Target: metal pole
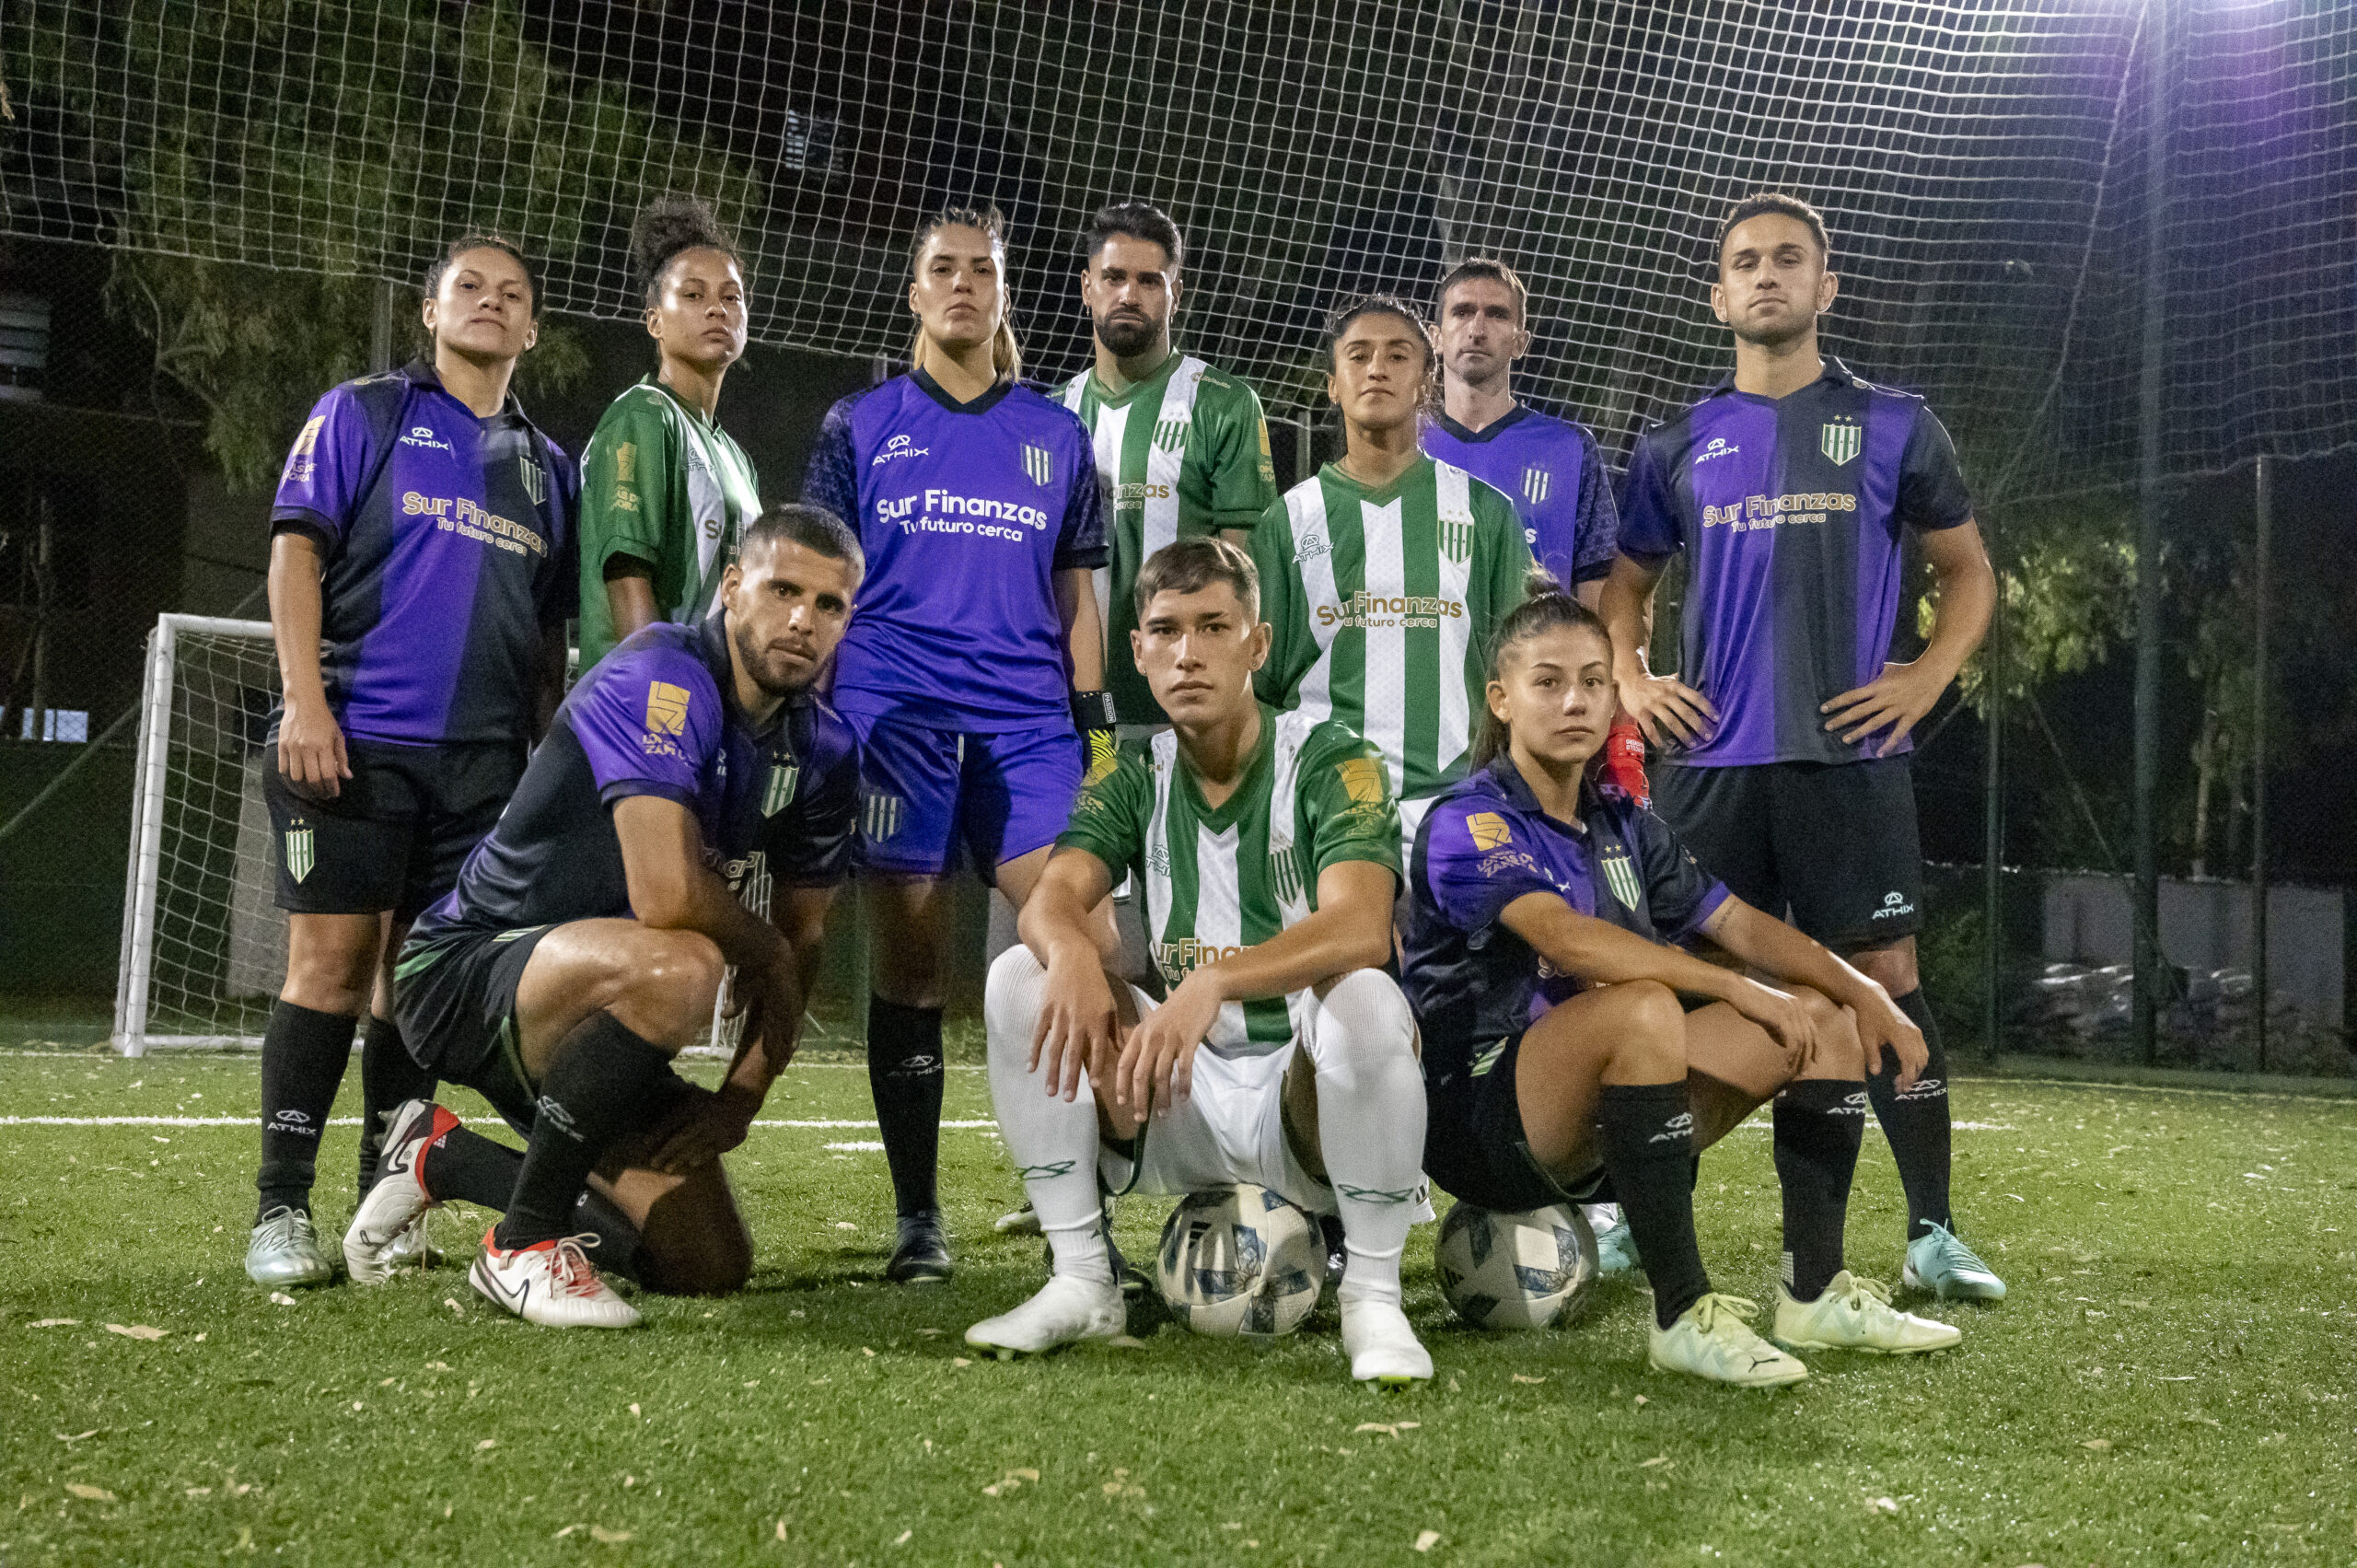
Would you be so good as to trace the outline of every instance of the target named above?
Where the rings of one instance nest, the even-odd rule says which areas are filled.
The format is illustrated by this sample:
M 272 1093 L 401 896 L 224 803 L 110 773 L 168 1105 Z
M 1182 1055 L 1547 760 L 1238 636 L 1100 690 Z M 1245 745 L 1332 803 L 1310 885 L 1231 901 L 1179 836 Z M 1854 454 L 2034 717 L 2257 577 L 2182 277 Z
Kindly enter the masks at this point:
M 2168 89 L 2166 31 L 2167 0 L 2146 0 L 2144 68 L 2146 80 L 2145 225 L 2139 482 L 2141 501 L 2136 550 L 2137 651 L 2134 692 L 2133 830 L 2135 840 L 2133 1036 L 2139 1054 L 2147 1063 L 2156 1060 L 2158 1012 L 2165 993 L 2158 923 L 2158 825 L 2155 800 L 2158 781 L 2163 610 L 2161 571 L 2163 398 L 2165 309 Z
M 2257 1008 L 2256 1058 L 2258 1071 L 2267 1071 L 2270 1042 L 2269 889 L 2267 792 L 2271 607 L 2270 564 L 2273 458 L 2262 454 L 2257 467 L 2252 758 L 2252 888 L 2253 989 Z
M 2003 927 L 2002 913 L 2002 871 L 2003 830 L 2002 739 L 2004 666 L 2004 579 L 1999 567 L 1998 594 L 1987 645 L 1984 781 L 1984 876 L 1983 880 L 1984 952 L 1982 969 L 1982 1037 L 1984 1055 L 1993 1061 L 2001 1048 Z M 1993 563 L 1998 556 L 1998 528 L 1992 517 L 1988 524 L 1988 545 Z
M 174 655 L 178 630 L 175 616 L 160 616 L 151 645 L 134 798 L 131 889 L 123 917 L 130 926 L 128 960 L 123 970 L 116 1045 L 125 1056 L 145 1055 L 165 797 L 167 790 Z

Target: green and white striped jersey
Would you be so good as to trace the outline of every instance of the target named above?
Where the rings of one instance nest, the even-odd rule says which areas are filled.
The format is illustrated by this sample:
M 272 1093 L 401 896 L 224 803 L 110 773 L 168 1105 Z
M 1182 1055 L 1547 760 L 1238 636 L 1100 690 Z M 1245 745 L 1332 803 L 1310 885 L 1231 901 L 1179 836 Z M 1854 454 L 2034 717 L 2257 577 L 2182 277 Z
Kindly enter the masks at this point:
M 1129 633 L 1137 624 L 1132 591 L 1142 562 L 1178 538 L 1207 536 L 1221 528 L 1253 529 L 1276 496 L 1268 434 L 1260 402 L 1251 387 L 1193 356 L 1173 353 L 1155 374 L 1117 396 L 1107 392 L 1092 368 L 1074 377 L 1062 389 L 1062 401 L 1089 428 L 1106 505 L 1110 557 L 1105 612 L 1108 643 L 1107 682 L 1120 722 L 1138 725 L 1167 722 L 1132 656 Z
M 1112 768 L 1085 785 L 1057 846 L 1089 851 L 1119 879 L 1124 868 L 1138 876 L 1145 893 L 1145 924 L 1153 956 L 1167 985 L 1176 986 L 1191 969 L 1270 939 L 1316 910 L 1318 878 L 1329 865 L 1364 859 L 1400 874 L 1398 807 L 1382 761 L 1356 734 L 1301 713 L 1283 714 L 1262 704 L 1260 736 L 1242 783 L 1217 810 L 1208 807 L 1171 730 L 1123 743 Z M 1305 989 L 1289 996 L 1226 1004 L 1206 1038 L 1207 1046 L 1226 1055 L 1263 1055 L 1281 1048 L 1306 1028 L 1315 995 Z
M 1506 495 L 1457 467 L 1426 457 L 1380 491 L 1365 490 L 1331 463 L 1284 495 L 1254 535 L 1254 553 L 1261 580 L 1262 617 L 1274 630 L 1271 654 L 1258 680 L 1260 697 L 1315 720 L 1333 719 L 1358 731 L 1381 752 L 1401 799 L 1421 802 L 1464 775 L 1474 718 L 1482 711 L 1487 644 L 1497 622 L 1521 600 L 1532 557 L 1513 503 Z

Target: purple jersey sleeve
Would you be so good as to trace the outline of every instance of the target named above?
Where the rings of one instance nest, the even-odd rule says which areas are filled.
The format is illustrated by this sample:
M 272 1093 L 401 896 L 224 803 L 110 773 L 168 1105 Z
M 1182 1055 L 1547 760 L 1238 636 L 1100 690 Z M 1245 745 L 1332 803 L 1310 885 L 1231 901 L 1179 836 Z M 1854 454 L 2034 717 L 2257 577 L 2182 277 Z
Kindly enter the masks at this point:
M 1594 437 L 1581 431 L 1582 455 L 1578 490 L 1579 500 L 1574 527 L 1575 546 L 1572 570 L 1572 585 L 1601 579 L 1608 575 L 1618 549 L 1620 521 L 1609 478 Z
M 1548 876 L 1529 845 L 1517 842 L 1524 827 L 1499 809 L 1495 799 L 1478 794 L 1444 800 L 1433 808 L 1426 831 L 1425 874 L 1434 903 L 1449 924 L 1470 935 L 1493 924 L 1504 910 L 1525 894 L 1562 892 Z
M 277 489 L 271 516 L 273 533 L 292 526 L 318 534 L 331 547 L 342 545 L 362 497 L 358 492 L 367 480 L 370 463 L 368 423 L 365 411 L 347 386 L 331 388 L 316 404 L 292 447 Z
M 574 459 L 552 441 L 542 443 L 552 470 L 553 505 L 551 508 L 559 534 L 544 567 L 537 596 L 540 624 L 543 627 L 558 627 L 579 613 L 579 527 L 581 490 L 579 468 Z
M 1628 475 L 1626 502 L 1620 508 L 1617 534 L 1618 551 L 1638 561 L 1648 563 L 1665 560 L 1684 547 L 1683 527 L 1678 512 L 1671 477 L 1665 466 L 1651 433 L 1637 441 Z
M 1052 563 L 1056 570 L 1102 567 L 1109 563 L 1109 554 L 1104 530 L 1100 492 L 1091 439 L 1076 415 L 1068 415 L 1073 424 L 1066 503 Z
M 586 691 L 577 691 L 568 705 L 568 722 L 588 761 L 601 800 L 610 807 L 627 796 L 653 794 L 696 809 L 703 770 L 722 746 L 726 728 L 719 692 L 706 667 L 685 649 L 661 647 L 617 650 L 601 661 Z
M 1951 438 L 1929 406 L 1918 405 L 1915 421 L 1902 456 L 1897 499 L 1898 520 L 1908 527 L 1927 531 L 1958 527 L 1973 518 L 1973 506 Z
M 859 490 L 853 426 L 853 410 L 859 393 L 838 401 L 828 412 L 807 467 L 801 494 L 802 504 L 824 508 L 860 534 L 864 525 L 859 514 Z
M 1633 810 L 1625 833 L 1638 861 L 1645 886 L 1646 904 L 1655 930 L 1663 939 L 1678 943 L 1692 937 L 1731 895 L 1727 887 L 1702 869 L 1666 822 L 1649 809 Z

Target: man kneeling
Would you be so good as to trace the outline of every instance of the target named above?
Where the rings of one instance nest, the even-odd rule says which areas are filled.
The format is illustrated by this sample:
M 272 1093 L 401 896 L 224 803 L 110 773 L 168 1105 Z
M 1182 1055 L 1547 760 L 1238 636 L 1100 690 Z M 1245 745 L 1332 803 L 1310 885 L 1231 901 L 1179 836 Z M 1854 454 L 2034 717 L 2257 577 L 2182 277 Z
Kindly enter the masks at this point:
M 1029 1302 L 969 1330 L 968 1343 L 998 1353 L 1038 1353 L 1122 1331 L 1122 1301 L 1100 1215 L 1099 1185 L 1174 1195 L 1238 1181 L 1264 1186 L 1313 1213 L 1340 1215 L 1348 1250 L 1340 1295 L 1344 1345 L 1354 1378 L 1399 1384 L 1431 1377 L 1432 1362 L 1400 1310 L 1400 1253 L 1422 1202 L 1423 1104 L 1412 1019 L 1398 986 L 1376 968 L 1387 957 L 1399 859 L 1398 807 L 1380 756 L 1351 730 L 1257 703 L 1250 679 L 1270 651 L 1252 562 L 1225 541 L 1194 538 L 1161 549 L 1140 569 L 1132 653 L 1174 730 L 1129 743 L 1087 782 L 1018 927 L 1023 940 L 992 968 L 985 999 L 995 1115 L 1052 1249 L 1052 1278 Z M 1125 868 L 1140 876 L 1153 951 L 1171 991 L 1161 1006 L 1124 985 L 1120 1005 L 1087 917 Z
M 503 1211 L 470 1275 L 476 1290 L 508 1311 L 545 1326 L 630 1327 L 639 1318 L 587 1262 L 584 1243 L 652 1289 L 701 1295 L 736 1289 L 750 1272 L 751 1246 L 717 1156 L 741 1143 L 770 1086 L 793 1052 L 830 889 L 845 872 L 856 813 L 857 748 L 849 727 L 809 691 L 842 637 L 864 567 L 858 540 L 830 513 L 787 505 L 755 521 L 720 582 L 720 607 L 701 624 L 656 623 L 617 646 L 573 688 L 496 827 L 467 860 L 455 891 L 416 923 L 397 970 L 396 1001 L 404 1038 L 424 1066 L 482 1093 L 529 1142 L 523 1154 L 464 1129 L 442 1108 L 413 1100 L 394 1116 L 379 1176 L 344 1242 L 354 1279 L 382 1279 L 385 1249 L 431 1204 L 457 1198 Z M 740 1048 L 717 1093 L 691 1086 L 672 1069 L 672 1055 L 705 1034 L 729 965 L 745 1011 Z M 738 890 L 771 877 L 771 921 L 747 909 Z

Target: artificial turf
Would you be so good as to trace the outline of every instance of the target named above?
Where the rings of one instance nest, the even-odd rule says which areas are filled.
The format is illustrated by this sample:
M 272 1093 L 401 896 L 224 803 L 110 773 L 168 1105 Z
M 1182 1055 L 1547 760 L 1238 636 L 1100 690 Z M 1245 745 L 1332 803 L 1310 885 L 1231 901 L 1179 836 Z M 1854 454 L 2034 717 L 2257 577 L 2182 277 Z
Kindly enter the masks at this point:
M 487 1309 L 460 1269 L 482 1216 L 436 1216 L 450 1265 L 372 1290 L 341 1284 L 273 1305 L 239 1267 L 252 1202 L 254 1058 L 173 1053 L 135 1061 L 34 1045 L 0 1055 L 0 1563 L 1943 1563 L 2357 1562 L 2357 1387 L 2351 1281 L 2357 1212 L 2357 1102 L 1967 1078 L 1956 1085 L 1958 1212 L 2014 1290 L 2002 1307 L 1927 1308 L 1965 1326 L 1962 1348 L 1923 1360 L 1814 1355 L 1812 1379 L 1781 1394 L 1733 1392 L 1646 1371 L 1643 1289 L 1608 1282 L 1576 1329 L 1485 1336 L 1455 1327 L 1431 1279 L 1432 1228 L 1411 1239 L 1408 1306 L 1439 1368 L 1431 1388 L 1387 1397 L 1349 1383 L 1329 1304 L 1302 1332 L 1267 1351 L 1163 1327 L 1136 1344 L 1009 1365 L 966 1357 L 959 1333 L 1037 1284 L 1039 1242 L 993 1237 L 987 1222 L 1016 1195 L 1001 1147 L 985 1128 L 945 1132 L 945 1191 L 960 1258 L 955 1283 L 921 1291 L 882 1283 L 889 1192 L 868 1126 L 761 1127 L 729 1162 L 761 1249 L 751 1288 L 722 1301 L 640 1299 L 649 1322 L 632 1334 L 539 1331 Z M 1705 1156 L 1698 1191 L 1705 1255 L 1720 1289 L 1769 1300 L 1779 1246 L 1768 1138 L 1752 1127 Z M 1850 1225 L 1852 1266 L 1895 1283 L 1902 1214 L 1887 1154 L 1870 1132 Z M 856 1063 L 804 1062 L 782 1084 L 766 1119 L 867 1123 L 873 1116 Z M 330 1228 L 349 1215 L 353 1128 L 328 1134 L 319 1200 Z M 1121 1211 L 1124 1249 L 1147 1256 L 1167 1202 L 1132 1200 Z M 952 1072 L 947 1117 L 988 1118 L 983 1074 Z M 230 1118 L 238 1124 L 53 1125 L 24 1118 Z

